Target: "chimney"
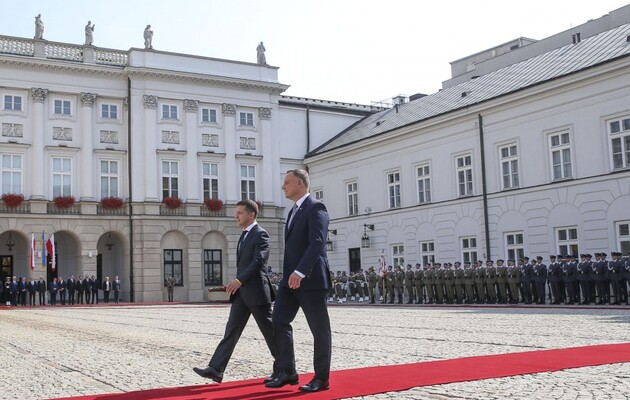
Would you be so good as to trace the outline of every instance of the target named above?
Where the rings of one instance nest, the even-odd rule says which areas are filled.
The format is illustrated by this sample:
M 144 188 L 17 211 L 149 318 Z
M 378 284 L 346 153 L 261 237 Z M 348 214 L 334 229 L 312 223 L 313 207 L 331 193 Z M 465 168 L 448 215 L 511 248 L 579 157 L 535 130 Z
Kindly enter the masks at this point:
M 401 105 L 405 103 L 405 101 L 406 97 L 402 95 L 398 95 L 398 96 L 392 98 L 393 103 L 397 106 L 397 105 Z

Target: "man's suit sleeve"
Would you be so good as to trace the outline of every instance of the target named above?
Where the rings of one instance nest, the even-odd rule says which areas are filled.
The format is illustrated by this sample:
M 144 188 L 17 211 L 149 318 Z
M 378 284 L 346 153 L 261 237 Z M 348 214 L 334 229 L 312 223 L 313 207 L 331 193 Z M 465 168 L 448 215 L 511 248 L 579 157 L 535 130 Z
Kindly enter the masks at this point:
M 253 244 L 253 254 L 250 262 L 241 273 L 238 274 L 237 278 L 242 284 L 246 284 L 251 279 L 254 274 L 258 274 L 264 267 L 269 257 L 270 243 L 270 239 L 268 233 L 261 229 L 256 234 L 255 241 Z
M 325 246 L 329 222 L 329 217 L 325 205 L 316 201 L 308 214 L 308 245 L 299 262 L 295 269 L 308 277 L 315 266 L 319 263 L 320 256 L 325 253 Z

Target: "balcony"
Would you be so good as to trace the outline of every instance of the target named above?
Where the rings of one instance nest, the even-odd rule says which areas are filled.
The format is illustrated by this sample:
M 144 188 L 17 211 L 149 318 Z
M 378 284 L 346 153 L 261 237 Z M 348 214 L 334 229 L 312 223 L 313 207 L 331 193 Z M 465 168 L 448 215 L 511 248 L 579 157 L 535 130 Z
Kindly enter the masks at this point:
M 200 216 L 205 217 L 226 217 L 226 207 L 224 206 L 219 210 L 213 211 L 209 209 L 206 205 L 201 205 L 200 208 Z
M 47 214 L 58 215 L 81 215 L 81 207 L 79 203 L 72 204 L 71 206 L 62 208 L 57 207 L 54 202 L 47 202 Z
M 28 214 L 31 212 L 30 209 L 30 203 L 26 201 L 25 201 L 20 204 L 20 205 L 13 207 L 7 205 L 3 202 L 0 202 L 0 213 L 15 214 Z
M 164 204 L 160 204 L 160 215 L 163 216 L 186 216 L 187 214 L 187 209 L 185 206 L 181 206 L 177 208 L 170 208 Z
M 129 215 L 128 209 L 129 209 L 128 205 L 126 205 L 126 204 L 119 208 L 106 208 L 99 204 L 97 206 L 97 215 L 106 216 L 125 216 Z

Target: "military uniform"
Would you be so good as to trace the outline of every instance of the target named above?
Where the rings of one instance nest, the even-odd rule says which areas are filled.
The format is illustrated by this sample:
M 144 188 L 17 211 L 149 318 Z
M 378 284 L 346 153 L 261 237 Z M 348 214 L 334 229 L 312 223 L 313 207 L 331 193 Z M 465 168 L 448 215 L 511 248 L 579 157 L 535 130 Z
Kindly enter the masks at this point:
M 484 266 L 479 264 L 475 269 L 474 281 L 477 293 L 476 298 L 476 304 L 482 304 L 486 302 L 485 283 L 486 271 Z
M 436 263 L 434 266 L 434 270 L 433 281 L 436 299 L 436 303 L 443 304 L 444 300 L 444 271 L 440 263 Z
M 458 304 L 462 304 L 464 300 L 464 272 L 462 268 L 460 262 L 455 262 L 454 265 L 455 269 L 453 270 L 454 278 L 454 288 L 455 302 Z
M 532 295 L 531 288 L 533 277 L 533 266 L 529 262 L 529 258 L 525 257 L 522 262 L 521 271 L 521 289 L 523 302 L 527 304 L 532 304 Z
M 507 275 L 507 281 L 509 289 L 510 295 L 510 303 L 515 304 L 519 303 L 520 297 L 519 291 L 521 278 L 521 269 L 519 266 L 515 265 L 514 260 L 508 260 Z
M 496 304 L 496 292 L 495 288 L 496 280 L 496 269 L 492 260 L 488 260 L 486 264 L 486 282 L 487 300 L 489 304 Z
M 354 281 L 356 293 L 358 297 L 358 301 L 361 302 L 368 299 L 367 292 L 367 279 L 365 274 L 361 268 L 354 276 Z
M 433 288 L 434 271 L 432 267 L 425 267 L 423 272 L 424 278 L 425 287 L 427 298 L 427 303 L 432 304 L 435 302 L 434 287 Z
M 376 290 L 379 280 L 379 278 L 375 271 L 374 267 L 370 267 L 367 277 L 369 300 L 370 305 L 371 304 L 375 304 Z
M 573 256 L 568 256 L 568 261 L 563 266 L 563 279 L 565 287 L 566 293 L 566 300 L 565 304 L 574 304 L 576 300 L 575 285 L 577 282 L 576 278 L 577 268 L 577 262 L 575 262 Z
M 546 304 L 546 291 L 547 273 L 548 273 L 546 265 L 542 263 L 542 256 L 537 256 L 537 262 L 534 266 L 533 270 L 534 274 L 533 278 L 536 290 L 536 304 Z
M 552 300 L 552 304 L 560 304 L 561 300 L 560 281 L 562 279 L 561 274 L 562 272 L 560 263 L 556 261 L 556 256 L 551 254 L 550 259 L 550 263 L 548 267 L 548 280 L 551 288 Z
M 410 268 L 412 268 L 411 264 L 407 264 L 407 270 L 405 273 L 405 287 L 408 297 L 407 304 L 413 304 L 414 302 L 415 295 L 414 290 L 414 286 L 415 276 L 414 271 Z
M 420 264 L 416 264 L 416 270 L 414 274 L 414 285 L 416 293 L 415 292 L 416 300 L 416 304 L 421 304 L 426 301 L 426 296 L 424 291 L 425 289 L 424 272 L 422 269 Z
M 393 304 L 395 295 L 394 291 L 395 283 L 395 273 L 390 265 L 386 274 L 384 278 L 385 278 L 386 295 L 385 298 L 389 300 L 387 301 L 389 304 Z
M 503 304 L 507 304 L 507 267 L 502 259 L 497 260 L 496 273 L 496 281 L 498 298 L 498 302 Z
M 592 266 L 593 275 L 596 288 L 597 300 L 597 305 L 601 305 L 607 303 L 609 300 L 608 273 L 608 264 L 606 260 L 605 261 L 606 255 L 605 253 L 595 253 L 596 259 Z
M 592 272 L 591 263 L 587 259 L 587 254 L 580 254 L 581 262 L 578 263 L 577 268 L 577 278 L 581 293 L 581 298 L 582 300 L 580 304 L 588 304 L 592 302 L 590 292 L 589 281 L 591 280 Z
M 445 267 L 443 271 L 444 293 L 444 302 L 447 304 L 452 304 L 454 301 L 454 291 L 453 287 L 454 283 L 454 272 L 451 267 L 450 263 L 444 263 Z
M 344 270 L 340 275 L 339 273 L 336 277 L 335 292 L 339 303 L 346 301 L 347 295 L 347 287 L 348 279 L 347 275 Z
M 403 303 L 403 290 L 405 277 L 405 273 L 401 266 L 397 266 L 394 275 L 394 287 L 396 294 L 396 301 L 399 305 Z
M 612 300 L 611 304 L 617 305 L 621 304 L 622 298 L 622 292 L 621 284 L 624 276 L 622 276 L 625 265 L 624 261 L 621 260 L 621 252 L 611 252 L 612 259 L 608 264 L 609 271 L 610 281 L 612 288 Z

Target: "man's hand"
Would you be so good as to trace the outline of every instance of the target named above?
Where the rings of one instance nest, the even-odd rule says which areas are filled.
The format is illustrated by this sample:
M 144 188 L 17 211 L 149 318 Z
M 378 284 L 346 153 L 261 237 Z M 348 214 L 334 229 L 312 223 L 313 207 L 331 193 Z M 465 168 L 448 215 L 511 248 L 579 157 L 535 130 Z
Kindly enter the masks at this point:
M 232 281 L 228 283 L 228 284 L 225 288 L 226 292 L 231 295 L 235 294 L 239 289 L 242 285 L 240 281 L 237 279 L 236 279 Z
M 290 289 L 296 289 L 300 287 L 301 281 L 303 278 L 296 273 L 294 271 L 290 276 L 288 280 L 288 284 Z

